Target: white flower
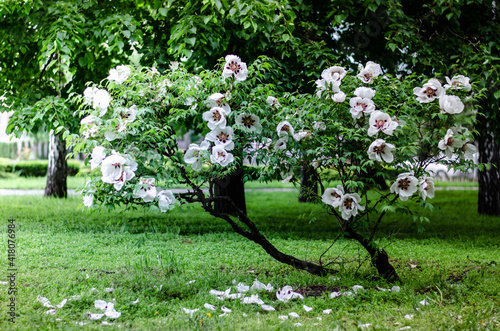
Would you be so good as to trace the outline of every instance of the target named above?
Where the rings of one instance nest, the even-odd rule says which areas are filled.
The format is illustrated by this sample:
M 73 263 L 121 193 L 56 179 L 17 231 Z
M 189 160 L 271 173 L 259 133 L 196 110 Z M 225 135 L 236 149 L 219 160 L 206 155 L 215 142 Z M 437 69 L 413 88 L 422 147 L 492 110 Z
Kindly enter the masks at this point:
M 333 93 L 337 93 L 341 92 L 340 89 L 340 81 L 328 81 L 324 79 L 315 80 L 317 91 L 316 93 L 318 97 L 321 97 L 324 91 L 328 91 Z
M 287 121 L 283 121 L 279 123 L 277 127 L 277 132 L 278 136 L 284 135 L 284 134 L 293 136 L 294 132 L 294 130 L 290 123 Z
M 335 102 L 339 103 L 343 103 L 345 101 L 346 97 L 345 93 L 341 91 L 339 91 L 332 96 L 332 100 Z
M 201 157 L 202 151 L 207 151 L 209 147 L 210 146 L 208 142 L 204 140 L 200 145 L 194 144 L 190 144 L 189 147 L 184 156 L 184 160 L 187 164 L 191 164 L 192 169 L 195 171 L 200 171 L 202 168 L 203 163 L 203 159 Z
M 315 130 L 322 131 L 326 130 L 326 124 L 324 122 L 320 121 L 314 121 L 313 124 L 313 129 Z
M 244 81 L 248 75 L 248 71 L 246 63 L 241 61 L 239 57 L 235 55 L 227 55 L 225 58 L 226 64 L 225 62 L 222 77 L 227 78 L 233 76 L 238 81 Z
M 100 111 L 100 112 L 99 116 L 103 116 L 106 113 L 111 101 L 111 96 L 106 90 L 100 89 L 95 92 L 93 99 L 93 108 Z
M 206 303 L 205 302 L 204 306 L 206 309 L 213 310 L 213 311 L 217 310 L 217 307 L 213 305 Z
M 98 314 L 100 313 L 94 314 L 88 313 L 88 315 L 86 315 L 90 318 L 88 319 L 94 320 L 98 320 L 102 318 L 105 314 L 102 313 Z
M 237 284 L 236 287 L 237 292 L 248 292 L 250 288 L 250 286 L 244 284 L 244 283 L 241 282 Z
M 431 177 L 424 176 L 419 179 L 419 192 L 423 200 L 426 200 L 427 197 L 431 199 L 434 198 L 435 194 L 434 183 Z
M 212 153 L 210 157 L 212 163 L 216 163 L 222 166 L 226 166 L 234 161 L 234 155 L 230 153 L 225 150 L 223 146 L 217 145 L 212 148 Z
M 340 297 L 340 292 L 333 292 L 330 294 L 330 298 L 334 299 L 335 298 Z
M 475 145 L 469 143 L 465 143 L 460 149 L 461 152 L 463 152 L 463 158 L 466 160 L 474 160 L 474 155 L 477 151 L 477 149 Z
M 455 148 L 459 148 L 463 146 L 463 142 L 453 137 L 454 133 L 451 129 L 448 129 L 446 134 L 444 138 L 443 139 L 439 141 L 438 146 L 439 149 L 443 150 L 448 158 L 452 158 L 455 151 Z
M 200 309 L 189 309 L 182 307 L 184 308 L 182 308 L 185 313 L 190 315 L 191 317 Z
M 220 107 L 224 109 L 226 115 L 230 113 L 231 111 L 230 107 L 225 101 L 225 95 L 221 93 L 216 93 L 209 96 L 207 102 L 208 107 L 211 108 L 216 107 Z
M 276 152 L 280 150 L 284 150 L 286 149 L 286 145 L 287 141 L 286 138 L 280 138 L 276 143 L 274 147 L 274 151 Z
M 166 212 L 166 211 L 174 208 L 174 204 L 176 201 L 175 197 L 171 191 L 169 190 L 163 190 L 159 192 L 157 196 L 159 200 L 159 207 L 161 212 Z
M 298 141 L 302 140 L 302 139 L 310 136 L 311 135 L 310 132 L 304 131 L 302 130 L 293 135 L 294 140 Z
M 401 200 L 405 201 L 415 193 L 417 192 L 418 188 L 418 182 L 417 178 L 410 173 L 401 173 L 396 180 L 390 187 L 390 192 L 398 194 Z
M 132 107 L 126 108 L 121 109 L 119 115 L 121 120 L 119 125 L 118 132 L 123 132 L 125 129 L 127 124 L 132 122 L 135 121 L 138 109 L 136 105 L 133 105 Z
M 83 203 L 85 207 L 91 207 L 93 204 L 94 196 L 93 194 L 83 195 Z
M 254 304 L 263 305 L 264 303 L 264 301 L 258 297 L 258 294 L 254 294 L 249 297 L 246 297 L 241 300 L 242 303 L 247 304 Z
M 290 183 L 294 177 L 294 175 L 293 171 L 290 171 L 286 173 L 285 172 L 281 172 L 282 182 L 283 183 Z
M 220 146 L 224 148 L 225 150 L 229 151 L 233 149 L 234 149 L 234 142 L 232 141 L 233 137 L 233 129 L 230 127 L 221 128 L 217 127 L 207 134 L 205 138 L 206 140 L 214 142 L 216 146 Z
M 272 96 L 268 96 L 266 100 L 266 102 L 270 105 L 268 106 L 279 108 L 281 106 L 277 98 Z
M 362 65 L 359 65 L 359 72 L 357 76 L 363 83 L 371 83 L 373 82 L 375 78 L 379 76 L 381 71 L 380 65 L 374 62 L 370 61 L 369 60 L 364 68 Z
M 154 185 L 155 179 L 153 178 L 140 178 L 139 182 L 136 186 L 133 193 L 133 197 L 136 198 L 142 198 L 144 202 L 151 202 L 156 198 L 157 192 L 156 188 Z
M 377 110 L 372 112 L 370 116 L 369 123 L 368 136 L 372 136 L 376 134 L 381 131 L 388 135 L 392 135 L 394 130 L 398 127 L 398 122 L 392 120 L 388 114 Z
M 112 302 L 108 302 L 101 300 L 96 300 L 94 304 L 96 308 L 101 309 L 108 318 L 115 319 L 121 316 L 121 312 L 117 312 L 114 308 L 114 303 Z
M 137 168 L 137 164 L 134 160 L 126 160 L 125 155 L 114 154 L 105 158 L 102 162 L 101 169 L 102 175 L 101 180 L 106 183 L 113 184 L 115 189 L 118 191 L 122 188 L 125 182 L 130 180 L 136 176 L 134 172 Z
M 106 157 L 106 152 L 104 147 L 101 146 L 97 146 L 93 148 L 91 156 L 91 162 L 90 160 L 91 166 L 91 170 L 92 170 L 98 167 Z
M 263 310 L 268 311 L 274 311 L 276 310 L 273 306 L 262 304 L 261 307 Z
M 470 79 L 469 78 L 462 75 L 455 75 L 450 81 L 450 78 L 446 76 L 446 80 L 448 84 L 445 84 L 444 87 L 446 90 L 449 89 L 466 89 L 464 90 L 469 91 L 471 90 L 471 86 L 469 81 Z
M 342 186 L 338 184 L 337 188 L 327 188 L 322 196 L 322 201 L 325 203 L 334 207 L 336 207 L 340 206 L 342 198 L 344 194 L 344 190 Z
M 333 66 L 326 69 L 322 72 L 321 76 L 325 81 L 329 82 L 334 81 L 334 82 L 339 81 L 339 82 L 346 76 L 347 72 L 343 67 L 337 66 Z
M 90 86 L 86 88 L 83 93 L 84 100 L 84 104 L 90 105 L 93 103 L 94 97 L 96 93 L 99 89 L 95 87 L 90 87 Z
M 442 95 L 439 99 L 439 106 L 440 104 L 441 113 L 446 114 L 446 113 L 451 114 L 456 114 L 461 113 L 464 109 L 464 105 L 460 98 L 458 96 L 450 95 Z
M 428 81 L 423 87 L 416 87 L 412 90 L 417 97 L 417 101 L 421 103 L 427 103 L 431 102 L 437 98 L 439 98 L 443 95 L 445 91 L 441 84 L 438 80 L 433 78 Z
M 259 132 L 263 126 L 260 124 L 260 120 L 258 116 L 252 114 L 248 114 L 242 113 L 237 116 L 235 120 L 236 124 L 237 124 L 249 130 L 250 131 L 254 131 Z
M 368 115 L 375 111 L 375 105 L 373 101 L 371 99 L 358 97 L 352 97 L 349 102 L 351 107 L 350 112 L 354 120 L 355 119 L 359 119 L 362 115 L 363 114 Z
M 265 290 L 269 292 L 273 290 L 274 289 L 272 285 L 269 283 L 266 285 L 256 279 L 253 284 L 250 288 L 250 290 L 255 291 Z
M 117 84 L 121 84 L 128 79 L 129 76 L 131 72 L 131 69 L 127 66 L 123 65 L 119 65 L 114 69 L 110 69 L 109 72 L 109 76 L 106 78 L 111 81 L 115 81 Z
M 313 310 L 313 308 L 305 305 L 303 305 L 304 310 L 307 312 L 309 312 Z
M 361 200 L 360 196 L 356 193 L 349 193 L 344 195 L 343 195 L 340 206 L 340 211 L 343 219 L 348 220 L 352 216 L 356 216 L 359 210 L 363 211 L 366 208 L 360 204 Z
M 392 144 L 388 143 L 383 139 L 376 139 L 369 147 L 367 153 L 370 160 L 376 160 L 380 162 L 384 161 L 389 163 L 393 162 L 394 158 L 392 152 L 396 147 Z
M 101 124 L 101 119 L 97 117 L 92 115 L 89 115 L 84 118 L 80 122 L 83 127 L 82 134 L 86 139 L 96 136 L 99 129 L 99 125 Z
M 288 286 L 285 286 L 281 289 L 276 292 L 276 296 L 278 300 L 286 303 L 287 302 L 291 299 L 293 299 L 298 298 L 303 299 L 303 296 L 300 294 L 292 291 L 292 287 L 287 285 Z
M 210 129 L 213 130 L 218 127 L 223 128 L 227 127 L 226 126 L 226 111 L 221 107 L 213 107 L 208 111 L 203 113 L 202 116 L 203 120 L 204 120 L 208 122 L 207 124 Z
M 359 87 L 354 91 L 354 95 L 356 95 L 356 97 L 371 99 L 373 98 L 376 92 L 374 89 L 366 87 Z
M 354 285 L 352 288 L 352 289 L 355 293 L 360 290 L 364 290 L 364 287 L 360 285 Z

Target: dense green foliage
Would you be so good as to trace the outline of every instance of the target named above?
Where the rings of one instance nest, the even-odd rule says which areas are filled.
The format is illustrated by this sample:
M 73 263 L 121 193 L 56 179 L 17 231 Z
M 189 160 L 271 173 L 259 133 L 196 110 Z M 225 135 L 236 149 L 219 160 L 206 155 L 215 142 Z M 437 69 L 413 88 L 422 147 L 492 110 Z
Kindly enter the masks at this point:
M 9 159 L 4 159 L 0 158 L 0 172 L 15 173 L 23 177 L 41 177 L 46 176 L 47 172 L 48 160 L 35 160 L 17 161 L 13 161 Z M 74 176 L 80 172 L 81 162 L 74 160 L 68 160 L 68 176 Z

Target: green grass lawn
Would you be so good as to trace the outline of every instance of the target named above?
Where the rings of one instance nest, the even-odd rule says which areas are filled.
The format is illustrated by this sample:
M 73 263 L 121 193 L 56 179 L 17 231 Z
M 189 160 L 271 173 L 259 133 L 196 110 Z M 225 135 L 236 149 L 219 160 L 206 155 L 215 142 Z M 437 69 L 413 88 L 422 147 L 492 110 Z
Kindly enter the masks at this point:
M 381 280 L 368 263 L 358 265 L 340 264 L 338 274 L 323 277 L 313 276 L 274 261 L 260 247 L 233 233 L 228 225 L 204 213 L 196 206 L 179 208 L 165 214 L 146 214 L 141 211 L 90 212 L 79 208 L 82 199 L 76 197 L 60 200 L 29 196 L 0 196 L 1 236 L 0 281 L 7 281 L 7 237 L 8 219 L 14 219 L 16 227 L 16 324 L 7 322 L 8 286 L 0 284 L 0 330 L 103 330 L 284 330 L 288 329 L 325 330 L 341 329 L 356 330 L 369 323 L 372 330 L 397 330 L 409 326 L 413 330 L 443 330 L 500 329 L 500 218 L 483 216 L 476 214 L 477 191 L 438 191 L 433 202 L 442 210 L 432 214 L 424 232 L 418 233 L 416 224 L 398 214 L 390 215 L 381 230 L 385 234 L 396 228 L 390 239 L 383 240 L 389 255 L 403 281 L 400 292 L 378 291 L 377 286 L 390 289 L 392 285 Z M 297 203 L 297 192 L 247 192 L 248 214 L 279 249 L 301 258 L 314 259 L 329 246 L 338 233 L 333 221 L 323 211 L 320 205 Z M 259 297 L 277 310 L 268 312 L 253 304 L 244 304 L 237 300 L 220 301 L 208 293 L 211 289 L 236 291 L 233 281 L 251 285 L 256 278 L 265 284 L 270 283 L 276 288 L 273 292 L 259 292 Z M 115 301 L 115 309 L 122 313 L 113 326 L 103 326 L 101 320 L 91 321 L 86 314 L 100 312 L 94 305 L 95 300 Z M 356 245 L 342 240 L 325 255 L 326 260 L 342 256 L 343 261 L 365 257 Z M 320 294 L 283 303 L 276 300 L 275 291 L 286 284 L 298 292 Z M 37 301 L 37 296 L 47 297 L 54 305 L 75 295 L 79 296 L 51 315 L 44 313 L 49 309 Z M 355 284 L 365 287 L 355 295 L 329 298 L 333 290 L 349 291 Z M 282 320 L 278 317 L 295 311 L 301 317 Z M 233 312 L 220 317 L 222 304 Z M 217 306 L 218 310 L 212 311 L 204 307 L 205 302 Z M 181 308 L 200 309 L 191 316 Z M 313 308 L 309 313 L 304 310 L 303 304 Z M 418 303 L 425 299 L 430 304 L 424 306 Z M 329 315 L 323 314 L 324 309 L 333 309 Z

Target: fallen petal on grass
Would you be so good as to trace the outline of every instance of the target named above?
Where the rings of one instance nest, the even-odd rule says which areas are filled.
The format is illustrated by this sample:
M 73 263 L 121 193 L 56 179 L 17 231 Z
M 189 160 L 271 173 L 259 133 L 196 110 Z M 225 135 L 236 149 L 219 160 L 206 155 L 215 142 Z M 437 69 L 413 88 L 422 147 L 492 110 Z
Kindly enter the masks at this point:
M 213 305 L 206 303 L 205 302 L 204 306 L 206 309 L 213 310 L 217 310 L 217 307 Z
M 261 308 L 266 311 L 275 311 L 275 308 L 272 306 L 263 304 L 262 306 L 261 304 Z
M 325 309 L 324 311 L 323 309 L 323 314 L 327 314 L 327 315 L 331 313 L 332 311 L 332 309 Z
M 299 318 L 299 315 L 297 313 L 293 312 L 289 313 L 289 316 L 295 318 Z
M 52 309 L 45 312 L 45 314 L 47 314 L 52 315 L 56 313 L 56 310 L 54 309 Z
M 306 305 L 303 305 L 303 309 L 307 312 L 309 312 L 313 310 L 313 308 Z

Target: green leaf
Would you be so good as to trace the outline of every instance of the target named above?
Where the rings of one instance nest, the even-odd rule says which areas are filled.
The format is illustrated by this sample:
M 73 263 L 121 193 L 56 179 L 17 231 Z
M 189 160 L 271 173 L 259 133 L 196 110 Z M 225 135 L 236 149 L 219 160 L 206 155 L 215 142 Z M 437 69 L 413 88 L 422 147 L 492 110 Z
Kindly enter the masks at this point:
M 494 96 L 496 99 L 500 99 L 500 90 L 497 90 L 494 94 Z
M 158 10 L 159 14 L 165 17 L 167 16 L 168 9 L 166 8 L 159 8 Z
M 283 33 L 282 38 L 284 42 L 288 42 L 290 39 L 290 35 L 286 34 L 284 34 Z

